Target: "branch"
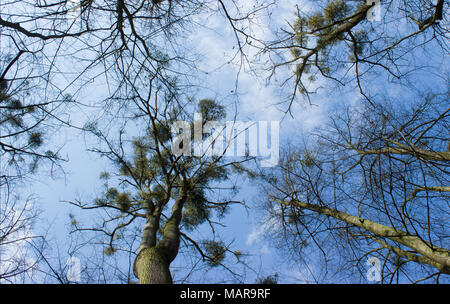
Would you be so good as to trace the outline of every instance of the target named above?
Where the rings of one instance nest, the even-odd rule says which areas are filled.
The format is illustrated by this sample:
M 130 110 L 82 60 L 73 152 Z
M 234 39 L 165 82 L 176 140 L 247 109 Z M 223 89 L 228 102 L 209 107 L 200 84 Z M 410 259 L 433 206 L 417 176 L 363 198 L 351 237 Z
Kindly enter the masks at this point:
M 450 274 L 450 251 L 446 249 L 437 247 L 425 242 L 418 236 L 411 235 L 406 232 L 387 226 L 356 216 L 330 208 L 324 207 L 318 205 L 301 202 L 297 200 L 292 200 L 288 202 L 281 200 L 274 199 L 272 200 L 283 205 L 292 206 L 292 205 L 319 213 L 345 222 L 375 234 L 376 236 L 386 238 L 404 245 L 432 260 L 437 265 L 439 265 L 438 269 L 444 273 Z

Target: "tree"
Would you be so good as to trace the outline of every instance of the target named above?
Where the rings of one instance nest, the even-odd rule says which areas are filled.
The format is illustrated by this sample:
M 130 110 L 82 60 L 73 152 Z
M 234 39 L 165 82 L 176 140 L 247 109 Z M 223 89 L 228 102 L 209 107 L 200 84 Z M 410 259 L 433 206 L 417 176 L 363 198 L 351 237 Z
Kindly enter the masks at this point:
M 278 275 L 276 274 L 274 275 L 273 275 L 257 279 L 255 283 L 258 284 L 277 284 L 278 282 Z
M 49 102 L 37 100 L 30 94 L 34 91 L 30 86 L 30 81 L 28 78 L 15 80 L 6 78 L 8 72 L 19 59 L 20 53 L 8 64 L 0 78 L 0 146 L 1 170 L 0 187 L 22 180 L 29 173 L 34 173 L 38 166 L 38 162 L 46 161 L 55 166 L 58 162 L 62 160 L 57 153 L 49 149 L 44 150 L 46 137 L 45 129 L 49 130 L 57 125 L 51 125 L 51 117 L 56 111 L 54 106 L 61 103 L 70 102 L 70 100 L 49 101 Z
M 448 202 L 450 189 L 448 185 L 448 169 L 450 158 L 448 150 L 448 125 L 449 109 L 444 101 L 448 99 L 448 94 L 426 96 L 407 109 L 387 103 L 375 105 L 366 102 L 363 107 L 347 107 L 347 111 L 335 113 L 326 129 L 316 131 L 311 140 L 302 149 L 294 148 L 287 152 L 276 174 L 268 175 L 267 180 L 271 187 L 267 194 L 270 213 L 282 229 L 286 247 L 291 249 L 294 255 L 313 252 L 306 249 L 309 244 L 314 244 L 321 252 L 325 261 L 331 264 L 337 260 L 334 255 L 340 256 L 344 262 L 341 268 L 351 273 L 351 268 L 357 268 L 364 278 L 366 259 L 373 255 L 381 260 L 380 269 L 382 282 L 403 281 L 439 280 L 440 276 L 450 274 L 450 252 L 448 248 Z
M 42 260 L 45 246 L 45 235 L 39 234 L 33 229 L 39 218 L 39 210 L 34 204 L 32 197 L 27 198 L 25 203 L 18 194 L 14 193 L 8 184 L 0 188 L 0 283 L 29 283 L 36 279 L 36 272 Z
M 448 41 L 447 17 L 444 13 L 448 5 L 447 1 L 440 0 L 435 4 L 427 0 L 417 1 L 413 3 L 405 1 L 381 1 L 381 12 L 380 21 L 369 22 L 366 17 L 376 2 L 370 4 L 366 1 L 350 1 L 334 0 L 332 1 L 315 1 L 310 7 L 308 2 L 297 8 L 297 16 L 287 27 L 282 29 L 278 40 L 266 42 L 259 39 L 261 54 L 269 53 L 272 61 L 271 77 L 281 68 L 287 68 L 292 76 L 282 83 L 291 91 L 288 98 L 289 109 L 299 93 L 312 103 L 313 94 L 322 88 L 330 88 L 335 84 L 342 86 L 350 85 L 358 89 L 361 95 L 369 102 L 374 96 L 372 85 L 381 78 L 408 84 L 411 72 L 420 69 L 425 72 L 431 67 L 417 58 L 424 57 L 435 58 L 437 63 L 441 54 L 448 54 L 447 39 Z M 326 85 L 316 85 L 315 81 L 322 79 Z
M 214 212 L 219 218 L 226 213 L 230 205 L 243 203 L 232 200 L 219 200 L 219 193 L 234 188 L 223 182 L 229 179 L 232 172 L 244 172 L 241 162 L 226 162 L 221 154 L 215 156 L 182 154 L 178 155 L 172 145 L 178 145 L 182 147 L 188 143 L 175 141 L 177 134 L 172 134 L 172 125 L 178 121 L 191 121 L 191 130 L 195 128 L 192 124 L 193 118 L 188 112 L 191 102 L 181 105 L 176 97 L 170 93 L 164 94 L 158 91 L 145 98 L 135 99 L 134 116 L 140 129 L 145 131 L 142 136 L 133 136 L 131 152 L 127 145 L 124 128 L 119 130 L 119 141 L 115 144 L 102 133 L 97 126 L 90 125 L 90 131 L 106 145 L 105 149 L 96 148 L 92 150 L 113 161 L 117 168 L 117 173 L 102 173 L 101 178 L 105 180 L 105 188 L 101 196 L 94 200 L 93 204 L 88 204 L 77 201 L 71 203 L 83 209 L 102 209 L 106 217 L 98 227 L 84 227 L 82 223 L 74 222 L 74 231 L 98 231 L 108 238 L 105 254 L 110 256 L 120 249 L 120 241 L 126 242 L 135 239 L 136 233 L 142 239 L 137 249 L 132 245 L 128 247 L 129 252 L 136 253 L 133 265 L 133 272 L 141 283 L 173 283 L 170 266 L 178 254 L 182 239 L 196 249 L 202 260 L 212 267 L 222 265 L 228 251 L 238 259 L 240 254 L 231 250 L 227 244 L 214 238 L 197 241 L 188 234 L 204 223 L 208 223 L 214 233 Z M 225 109 L 213 100 L 203 99 L 198 104 L 197 110 L 202 116 L 201 124 L 222 119 L 225 115 Z M 111 183 L 118 183 L 115 187 Z
M 219 13 L 236 38 L 235 56 L 227 63 L 239 58 L 239 72 L 251 62 L 248 50 L 256 47 L 271 78 L 282 68 L 289 69 L 282 93 L 288 95 L 289 111 L 294 101 L 304 97 L 312 104 L 313 93 L 321 91 L 330 96 L 345 86 L 357 90 L 364 100 L 363 107 L 350 108 L 344 114 L 338 113 L 330 128 L 316 134 L 317 142 L 288 153 L 278 172 L 266 179 L 270 186 L 268 212 L 280 223 L 278 234 L 284 235 L 288 249 L 307 248 L 311 239 L 321 250 L 327 267 L 331 253 L 341 253 L 330 245 L 329 238 L 349 243 L 337 243 L 340 250 L 348 249 L 354 261 L 346 261 L 362 270 L 361 259 L 374 252 L 384 260 L 383 279 L 398 280 L 400 273 L 408 275 L 420 268 L 423 279 L 438 278 L 448 272 L 446 209 L 448 152 L 443 148 L 447 143 L 447 109 L 441 108 L 446 100 L 442 93 L 421 96 L 423 103 L 414 103 L 410 114 L 379 99 L 394 100 L 384 94 L 395 82 L 410 90 L 416 83 L 422 94 L 430 84 L 430 74 L 445 79 L 439 66 L 448 56 L 447 1 L 383 1 L 382 23 L 369 23 L 366 17 L 374 5 L 363 1 L 310 1 L 312 9 L 298 6 L 296 15 L 275 41 L 266 41 L 251 32 L 258 13 L 270 7 L 273 1 L 255 1 L 253 8 L 240 1 L 172 0 L 82 0 L 73 8 L 68 1 L 10 2 L 3 4 L 0 19 L 2 46 L 0 89 L 0 146 L 9 163 L 2 169 L 0 187 L 33 171 L 42 159 L 57 165 L 58 153 L 45 149 L 45 129 L 62 125 L 94 135 L 100 142 L 90 150 L 111 159 L 117 170 L 101 174 L 105 190 L 90 204 L 84 198 L 71 203 L 77 207 L 99 211 L 98 225 L 80 223 L 74 215 L 70 219 L 74 232 L 94 232 L 104 236 L 93 243 L 106 247 L 103 255 L 86 269 L 90 279 L 101 273 L 103 282 L 111 282 L 110 276 L 121 282 L 132 282 L 134 272 L 141 283 L 168 283 L 173 281 L 173 262 L 183 248 L 193 249 L 208 267 L 222 266 L 238 277 L 224 262 L 228 255 L 241 262 L 242 253 L 216 235 L 214 228 L 230 205 L 241 203 L 220 197 L 225 190 L 235 190 L 229 179 L 233 167 L 238 174 L 250 172 L 237 162 L 228 163 L 221 157 L 178 156 L 169 144 L 174 138 L 169 129 L 178 120 L 192 120 L 197 86 L 203 79 L 195 51 L 186 47 L 184 39 L 198 24 L 197 15 Z M 224 109 L 213 100 L 203 99 L 196 108 L 207 120 L 223 118 Z M 109 256 L 123 254 L 135 263 L 110 262 L 115 271 L 105 275 Z M 197 239 L 196 229 L 204 223 L 212 227 L 212 239 Z M 70 110 L 67 105 L 86 111 L 91 119 L 87 124 Z M 60 282 L 63 269 L 57 270 L 47 263 L 53 276 Z M 434 60 L 417 60 L 425 56 Z
M 49 63 L 45 67 L 44 74 L 49 82 L 61 75 L 67 77 L 68 83 L 54 83 L 55 89 L 60 92 L 71 90 L 77 92 L 89 82 L 105 78 L 112 92 L 123 84 L 116 77 L 118 71 L 129 71 L 135 73 L 141 69 L 141 73 L 152 72 L 162 85 L 172 90 L 172 77 L 184 78 L 187 86 L 193 77 L 186 77 L 197 69 L 197 59 L 194 51 L 186 49 L 180 39 L 185 37 L 194 24 L 193 18 L 202 14 L 220 14 L 235 33 L 238 47 L 235 54 L 244 56 L 243 47 L 246 43 L 241 37 L 241 29 L 247 23 L 251 23 L 252 17 L 272 3 L 259 4 L 244 12 L 238 1 L 215 1 L 199 0 L 179 1 L 113 0 L 80 0 L 79 5 L 71 6 L 74 2 L 65 1 L 53 2 L 35 2 L 12 1 L 2 5 L 2 14 L 0 21 L 6 45 L 10 45 L 19 52 L 29 52 L 49 59 Z M 16 13 L 16 5 L 24 9 L 20 15 Z M 170 62 L 172 69 L 163 69 Z M 117 80 L 117 86 L 112 85 L 113 80 Z M 69 61 L 73 66 L 66 67 Z
M 381 1 L 382 14 L 379 22 L 369 22 L 366 17 L 375 4 L 364 1 L 307 1 L 297 8 L 296 16 L 288 26 L 281 29 L 277 40 L 267 41 L 259 40 L 260 55 L 271 59 L 270 80 L 280 71 L 284 79 L 282 93 L 287 95 L 288 111 L 295 117 L 292 107 L 295 101 L 307 100 L 311 104 L 321 99 L 332 98 L 340 100 L 332 114 L 332 123 L 316 132 L 312 139 L 307 134 L 304 145 L 288 147 L 278 173 L 268 172 L 263 187 L 273 186 L 268 192 L 267 215 L 276 223 L 270 227 L 276 243 L 302 261 L 318 263 L 315 252 L 309 245 L 314 244 L 323 258 L 321 274 L 331 280 L 331 270 L 358 269 L 360 273 L 351 280 L 365 278 L 364 259 L 372 253 L 382 259 L 382 278 L 384 282 L 402 279 L 407 281 L 435 279 L 439 281 L 441 274 L 448 274 L 448 250 L 445 241 L 448 237 L 446 202 L 448 198 L 447 108 L 446 108 L 448 80 L 442 69 L 448 57 L 448 17 L 444 14 L 449 2 L 443 1 L 430 2 Z M 348 103 L 344 98 L 357 100 L 359 104 Z M 411 261 L 418 262 L 412 267 Z M 352 275 L 351 270 L 344 273 Z
M 15 55 L 14 49 L 4 47 L 2 35 L 2 55 L 0 59 L 0 266 L 0 282 L 25 283 L 33 282 L 38 279 L 37 275 L 41 265 L 45 259 L 47 245 L 45 233 L 41 233 L 42 223 L 36 198 L 31 195 L 24 195 L 29 190 L 27 186 L 32 178 L 43 165 L 50 165 L 50 176 L 63 160 L 55 149 L 55 144 L 51 142 L 50 132 L 58 129 L 59 125 L 54 118 L 59 112 L 61 105 L 67 106 L 71 101 L 69 95 L 59 99 L 49 100 L 35 95 L 36 89 L 43 77 L 34 74 L 34 69 L 28 66 L 33 56 L 32 52 L 21 50 Z
M 6 119 L 2 120 L 2 128 L 27 116 L 27 125 L 15 126 L 20 132 L 8 130 L 10 139 L 16 146 L 9 148 L 10 143 L 2 140 L 2 148 L 17 159 L 19 154 L 41 159 L 45 157 L 53 161 L 59 158 L 56 153 L 36 151 L 44 139 L 44 133 L 36 126 L 49 127 L 49 117 L 64 126 L 94 133 L 102 138 L 103 143 L 111 143 L 106 127 L 101 134 L 90 124 L 84 124 L 76 118 L 71 120 L 71 109 L 54 104 L 53 100 L 69 102 L 79 109 L 88 109 L 89 115 L 96 118 L 110 117 L 114 128 L 130 118 L 123 110 L 130 108 L 129 103 L 135 101 L 138 108 L 144 106 L 138 116 L 167 120 L 174 119 L 164 116 L 175 113 L 150 113 L 151 106 L 147 103 L 139 104 L 152 86 L 149 82 L 158 82 L 159 90 L 164 90 L 174 104 L 187 97 L 193 80 L 198 79 L 196 53 L 179 42 L 194 26 L 193 17 L 202 14 L 220 13 L 236 35 L 238 46 L 236 55 L 243 54 L 243 43 L 239 35 L 240 24 L 250 21 L 253 14 L 265 8 L 267 4 L 259 5 L 241 13 L 241 5 L 235 1 L 199 1 L 91 0 L 82 0 L 77 7 L 71 7 L 70 1 L 43 1 L 34 2 L 14 1 L 2 4 L 0 20 L 2 39 L 2 52 L 8 50 L 12 55 L 6 58 L 2 75 L 2 87 L 8 86 L 8 95 L 2 99 L 2 104 L 14 102 L 14 108 L 3 106 Z M 193 190 L 199 201 L 205 190 L 191 189 L 185 184 L 192 180 L 183 180 L 180 172 L 160 164 L 167 155 L 166 147 L 161 155 L 152 160 L 169 172 L 159 172 L 151 180 L 141 181 L 150 183 L 161 179 L 160 183 L 168 187 L 166 195 L 153 207 L 145 205 L 156 210 L 131 218 L 135 219 L 149 218 L 150 222 L 168 221 L 178 227 L 180 219 L 180 211 L 176 211 L 167 218 L 162 218 L 162 207 L 173 202 L 175 189 L 180 192 L 177 206 L 191 206 L 184 208 L 193 212 L 193 227 L 208 219 L 210 209 L 225 210 L 227 204 L 209 202 L 208 208 L 202 209 L 188 197 Z M 38 104 L 21 102 L 20 106 L 12 96 L 10 83 L 17 85 L 22 79 L 33 80 L 34 95 L 42 97 Z M 176 254 L 177 240 L 169 240 L 169 232 L 159 248 L 170 261 Z M 224 169 L 198 163 L 198 167 L 210 171 L 199 174 L 200 183 L 206 184 Z M 205 251 L 220 252 L 221 242 L 202 244 Z M 87 90 L 106 93 L 86 100 L 77 97 Z M 122 204 L 128 202 L 127 193 L 119 192 L 118 198 Z M 154 247 L 153 240 L 147 240 L 142 248 Z M 152 134 L 142 135 L 142 141 L 151 140 Z M 98 90 L 96 86 L 98 82 L 102 82 L 104 90 Z M 137 184 L 136 197 L 144 184 Z M 211 254 L 213 260 L 218 259 L 222 254 Z M 168 178 L 177 174 L 179 180 L 173 181 Z M 3 83 L 3 78 L 8 72 L 12 75 Z M 15 72 L 11 67 L 23 62 Z M 166 264 L 165 273 L 164 280 L 169 280 Z M 174 167 L 178 161 L 174 158 L 170 161 Z M 156 226 L 149 234 L 161 230 Z M 130 172 L 126 179 L 132 179 L 134 175 Z M 61 109 L 62 113 L 54 113 L 54 109 Z M 21 7 L 21 13 L 17 14 L 17 7 Z M 31 116 L 35 119 L 36 125 L 32 124 Z M 99 125 L 106 122 L 98 118 Z M 146 144 L 145 149 L 155 149 Z M 21 139 L 17 139 L 16 133 L 20 133 Z M 95 106 L 99 111 L 93 114 Z M 31 109 L 37 110 L 33 115 Z

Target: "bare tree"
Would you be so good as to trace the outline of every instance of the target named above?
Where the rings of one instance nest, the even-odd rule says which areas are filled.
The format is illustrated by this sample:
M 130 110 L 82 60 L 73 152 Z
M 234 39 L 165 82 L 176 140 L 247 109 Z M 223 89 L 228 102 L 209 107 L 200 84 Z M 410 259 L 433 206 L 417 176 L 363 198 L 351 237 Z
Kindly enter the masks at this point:
M 127 185 L 135 190 L 130 198 L 130 212 L 115 204 L 113 199 L 109 196 L 110 203 L 96 207 L 106 210 L 113 209 L 119 213 L 107 219 L 118 223 L 117 230 L 125 229 L 141 219 L 150 223 L 145 231 L 138 261 L 145 256 L 144 263 L 152 260 L 141 252 L 155 252 L 164 256 L 164 262 L 156 260 L 154 267 L 162 267 L 158 278 L 151 278 L 147 268 L 136 262 L 136 273 L 142 282 L 162 281 L 167 282 L 172 281 L 168 266 L 177 254 L 180 237 L 200 254 L 201 258 L 220 264 L 220 259 L 228 250 L 228 245 L 218 240 L 197 243 L 191 237 L 170 233 L 169 227 L 161 240 L 155 238 L 156 232 L 161 231 L 159 225 L 171 226 L 176 231 L 181 224 L 181 211 L 189 207 L 192 212 L 199 212 L 197 225 L 209 218 L 209 210 L 224 211 L 229 204 L 238 203 L 233 201 L 227 202 L 204 201 L 205 206 L 196 204 L 191 196 L 195 194 L 199 200 L 204 192 L 209 192 L 207 179 L 221 179 L 220 173 L 228 169 L 227 165 L 218 165 L 221 159 L 204 163 L 198 159 L 197 164 L 187 168 L 183 167 L 185 162 L 170 155 L 167 145 L 167 138 L 162 138 L 155 128 L 166 121 L 166 125 L 178 115 L 184 114 L 176 111 L 190 93 L 190 86 L 196 78 L 197 60 L 195 52 L 186 48 L 181 40 L 197 25 L 193 17 L 203 14 L 220 14 L 227 25 L 231 27 L 237 40 L 236 56 L 245 57 L 244 47 L 247 43 L 242 31 L 243 25 L 251 21 L 253 15 L 267 7 L 268 3 L 262 3 L 245 12 L 238 1 L 203 1 L 83 0 L 76 6 L 72 8 L 73 1 L 12 1 L 2 4 L 0 18 L 2 49 L 8 49 L 11 53 L 5 60 L 2 76 L 2 87 L 8 87 L 4 100 L 12 100 L 11 84 L 18 86 L 20 81 L 33 81 L 34 94 L 41 99 L 35 108 L 35 103 L 15 105 L 17 109 L 4 108 L 14 115 L 2 122 L 2 127 L 16 121 L 18 117 L 34 115 L 28 109 L 39 109 L 43 116 L 35 118 L 38 126 L 54 126 L 49 120 L 63 126 L 72 127 L 92 133 L 106 145 L 106 150 L 93 149 L 115 161 L 128 166 L 129 146 L 120 140 L 115 146 L 108 132 L 134 120 L 147 120 L 144 129 L 154 132 L 135 137 L 144 144 L 135 146 L 136 153 L 155 153 L 153 161 L 161 168 L 155 176 L 144 179 L 135 179 L 134 167 L 138 168 L 141 164 L 131 162 L 127 176 L 116 180 L 123 186 Z M 8 130 L 8 136 L 16 145 L 13 150 L 6 151 L 12 155 L 25 154 L 32 157 L 47 158 L 54 162 L 59 159 L 56 152 L 37 152 L 35 148 L 42 142 L 42 134 L 26 125 L 20 126 L 23 144 L 14 137 L 15 133 Z M 157 202 L 149 199 L 134 201 L 142 190 L 151 195 L 155 181 L 159 181 L 165 191 Z M 46 260 L 50 276 L 63 283 L 64 266 L 52 266 L 51 260 Z M 75 118 L 78 114 L 71 109 L 87 111 L 97 121 L 84 124 Z M 99 91 L 104 94 L 91 100 L 81 100 L 76 97 L 86 90 Z M 131 257 L 136 252 L 134 237 L 124 239 Z M 123 203 L 127 201 L 127 192 L 119 192 L 117 198 Z M 163 207 L 173 203 L 173 213 L 163 213 Z M 161 106 L 158 102 L 156 90 L 165 94 Z M 204 189 L 197 189 L 189 183 L 204 183 Z M 111 246 L 116 234 L 108 230 Z M 8 142 L 1 140 L 2 148 L 9 149 Z M 124 281 L 130 281 L 129 272 L 124 272 Z M 102 83 L 102 91 L 95 87 L 97 81 Z M 158 83 L 158 88 L 152 86 L 153 81 Z M 97 128 L 95 123 L 101 124 L 103 128 Z M 65 107 L 70 103 L 72 108 Z
M 59 111 L 59 107 L 63 104 L 69 104 L 70 100 L 66 97 L 57 100 L 45 101 L 34 95 L 40 79 L 31 75 L 34 70 L 27 67 L 29 51 L 20 51 L 16 54 L 10 52 L 15 50 L 7 49 L 3 50 L 3 39 L 2 42 L 2 54 L 0 62 L 0 210 L 0 282 L 29 283 L 38 280 L 37 273 L 46 248 L 46 234 L 41 232 L 42 227 L 35 227 L 41 213 L 36 203 L 37 199 L 30 195 L 26 198 L 27 188 L 34 174 L 42 167 L 49 168 L 50 176 L 62 160 L 50 139 L 50 132 L 58 129 L 58 125 L 53 118 Z
M 42 259 L 42 253 L 45 246 L 45 236 L 37 232 L 34 228 L 40 212 L 30 196 L 25 202 L 16 194 L 11 191 L 12 189 L 5 185 L 0 190 L 0 283 L 28 283 L 32 282 L 36 279 L 37 269 Z
M 291 148 L 281 163 L 279 172 L 267 176 L 267 182 L 272 187 L 267 191 L 269 215 L 278 223 L 275 227 L 279 228 L 276 235 L 285 237 L 281 247 L 288 248 L 294 255 L 317 252 L 322 257 L 329 275 L 340 270 L 351 277 L 351 281 L 364 280 L 367 269 L 366 260 L 372 256 L 380 258 L 381 282 L 416 282 L 433 280 L 438 281 L 450 273 L 450 253 L 448 247 L 449 168 L 450 156 L 448 149 L 449 137 L 449 121 L 448 94 L 424 95 L 417 103 L 405 109 L 404 104 L 394 105 L 387 102 L 375 105 L 367 103 L 362 107 L 348 107 L 346 111 L 336 113 L 327 127 L 314 133 L 312 139 L 301 148 Z M 307 249 L 310 245 L 320 250 Z

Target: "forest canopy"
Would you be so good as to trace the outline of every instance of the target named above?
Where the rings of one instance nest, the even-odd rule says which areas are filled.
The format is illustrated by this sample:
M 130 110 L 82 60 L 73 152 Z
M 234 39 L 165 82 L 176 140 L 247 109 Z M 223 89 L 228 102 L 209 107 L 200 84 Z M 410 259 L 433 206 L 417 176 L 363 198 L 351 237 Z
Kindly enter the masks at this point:
M 215 283 L 448 283 L 450 271 L 449 227 L 450 159 L 449 1 L 441 0 L 398 1 L 289 0 L 284 1 L 262 0 L 70 0 L 8 1 L 0 3 L 0 283 L 117 283 L 128 284 Z

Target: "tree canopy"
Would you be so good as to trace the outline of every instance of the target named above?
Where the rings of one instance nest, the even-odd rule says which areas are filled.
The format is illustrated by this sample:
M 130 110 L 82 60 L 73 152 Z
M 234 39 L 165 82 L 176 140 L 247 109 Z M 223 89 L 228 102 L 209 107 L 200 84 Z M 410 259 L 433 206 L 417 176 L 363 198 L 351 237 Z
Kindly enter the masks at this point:
M 0 281 L 41 281 L 70 283 L 58 243 L 46 233 L 62 234 L 40 222 L 40 199 L 26 194 L 39 191 L 37 184 L 43 175 L 82 184 L 66 168 L 89 171 L 87 159 L 78 163 L 69 143 L 85 147 L 84 153 L 106 162 L 95 191 L 77 188 L 81 195 L 59 198 L 70 209 L 67 254 L 83 256 L 85 263 L 83 270 L 86 283 L 185 283 L 196 273 L 222 273 L 218 282 L 243 282 L 274 283 L 288 281 L 281 271 L 258 271 L 253 253 L 241 248 L 243 236 L 226 231 L 230 213 L 246 212 L 250 221 L 262 220 L 256 230 L 285 261 L 283 267 L 316 268 L 315 282 L 368 282 L 367 261 L 379 260 L 379 283 L 448 282 L 450 255 L 448 247 L 450 137 L 449 133 L 448 0 L 321 1 L 152 0 L 10 1 L 0 3 L 0 158 L 0 255 L 17 247 L 32 251 L 33 260 L 5 255 L 5 267 L 0 267 Z M 281 120 L 280 161 L 275 167 L 264 168 L 250 151 L 262 152 L 252 135 L 274 148 L 278 143 L 261 133 L 270 129 L 245 127 L 241 138 L 251 141 L 242 147 L 246 155 L 229 158 L 227 153 L 210 153 L 226 132 L 213 122 L 260 121 L 265 114 L 265 121 Z M 197 132 L 201 125 L 200 138 L 210 145 L 209 152 L 181 154 L 177 152 L 198 149 L 195 134 L 179 140 L 186 130 Z M 302 127 L 308 115 L 316 122 L 312 128 Z M 325 115 L 314 117 L 318 107 Z M 26 277 L 32 270 L 40 275 Z M 232 222 L 239 230 L 243 223 Z

